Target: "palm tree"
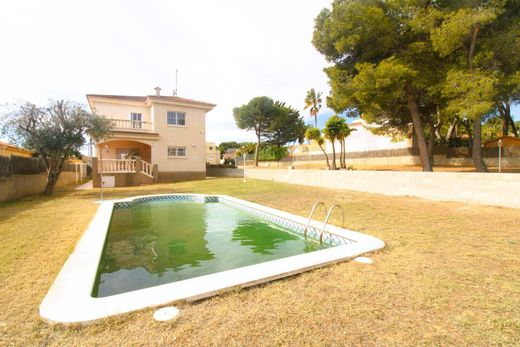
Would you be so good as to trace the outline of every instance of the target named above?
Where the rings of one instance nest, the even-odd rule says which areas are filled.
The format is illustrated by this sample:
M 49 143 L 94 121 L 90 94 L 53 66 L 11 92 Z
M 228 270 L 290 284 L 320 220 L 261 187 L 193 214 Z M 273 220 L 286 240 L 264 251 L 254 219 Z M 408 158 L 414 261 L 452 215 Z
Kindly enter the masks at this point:
M 304 110 L 310 107 L 310 115 L 314 117 L 315 119 L 315 127 L 317 127 L 317 115 L 319 111 L 321 108 L 322 99 L 321 98 L 322 93 L 320 92 L 316 93 L 316 92 L 312 87 L 307 93 L 307 94 L 304 100 L 305 104 Z
M 343 131 L 343 124 L 345 123 L 344 119 L 343 119 L 336 115 L 332 115 L 327 121 L 325 127 L 323 131 L 326 138 L 330 141 L 332 145 L 333 155 L 331 167 L 332 171 L 337 169 L 335 160 L 336 156 L 335 151 L 335 141 L 340 139 L 340 137 Z
M 310 142 L 312 140 L 316 141 L 320 148 L 324 154 L 326 161 L 328 169 L 330 169 L 330 165 L 327 153 L 326 152 L 323 147 L 324 141 L 320 131 L 317 127 L 310 127 L 306 129 L 305 136 Z
M 340 164 L 341 168 L 346 169 L 346 160 L 345 162 L 346 154 L 346 150 L 345 141 L 347 137 L 351 134 L 351 132 L 357 130 L 349 128 L 346 122 L 343 118 L 340 118 L 342 122 L 341 121 L 341 126 L 340 131 L 338 137 L 338 139 L 341 145 L 340 162 Z

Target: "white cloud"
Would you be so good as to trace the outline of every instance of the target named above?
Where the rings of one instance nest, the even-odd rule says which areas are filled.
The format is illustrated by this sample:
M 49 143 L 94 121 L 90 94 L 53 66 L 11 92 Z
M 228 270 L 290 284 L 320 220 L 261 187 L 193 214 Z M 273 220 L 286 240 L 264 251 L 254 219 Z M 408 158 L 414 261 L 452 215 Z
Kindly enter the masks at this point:
M 246 103 L 255 96 L 266 95 L 302 110 L 305 93 L 311 86 L 327 94 L 328 88 L 326 77 L 322 70 L 327 63 L 311 44 L 314 19 L 322 8 L 329 6 L 329 1 L 165 1 L 66 1 L 4 1 L 0 5 L 0 41 L 3 45 L 0 69 L 0 104 L 22 100 L 40 103 L 50 98 L 63 98 L 85 103 L 85 93 L 102 93 L 136 95 L 152 94 L 156 84 L 162 87 L 164 93 L 171 93 L 174 87 L 175 69 L 179 69 L 179 96 L 212 102 L 218 105 L 207 117 L 207 140 L 217 142 L 232 140 L 254 140 L 252 134 L 236 128 L 232 115 L 232 108 Z

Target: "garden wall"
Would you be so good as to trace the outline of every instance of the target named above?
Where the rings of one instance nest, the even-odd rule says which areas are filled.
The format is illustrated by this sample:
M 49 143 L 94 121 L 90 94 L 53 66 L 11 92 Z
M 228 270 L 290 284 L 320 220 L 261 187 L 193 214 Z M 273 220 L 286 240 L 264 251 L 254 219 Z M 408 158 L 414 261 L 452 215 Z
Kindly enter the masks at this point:
M 43 192 L 47 182 L 47 178 L 46 174 L 38 174 L 34 175 L 16 175 L 0 178 L 0 202 L 1 202 L 19 199 L 27 196 L 39 194 Z M 76 173 L 74 172 L 67 171 L 61 173 L 56 186 L 59 187 L 75 184 L 76 182 Z
M 246 177 L 296 184 L 335 189 L 349 190 L 396 196 L 413 196 L 426 199 L 449 201 L 457 201 L 490 205 L 520 208 L 520 174 L 476 173 L 442 172 L 413 172 L 391 171 L 356 171 L 300 170 L 259 169 L 246 169 Z
M 243 169 L 225 168 L 206 168 L 206 176 L 213 177 L 243 177 Z
M 366 167 L 383 166 L 398 166 L 421 165 L 420 157 L 416 148 L 401 148 L 403 149 L 379 150 L 360 152 L 346 152 L 346 163 L 361 169 Z M 467 148 L 449 148 L 445 146 L 435 147 L 435 155 L 434 159 L 435 165 L 460 167 L 461 166 L 473 166 L 471 155 Z M 520 168 L 520 147 L 510 147 L 508 148 L 502 148 L 501 159 L 501 164 L 502 168 Z M 294 165 L 296 167 L 301 166 L 326 167 L 325 156 L 322 154 L 299 154 L 295 156 Z M 498 148 L 482 148 L 483 158 L 487 166 L 494 167 L 498 167 Z M 293 165 L 293 159 L 291 155 L 278 161 L 263 161 L 259 163 L 260 166 L 269 167 L 287 167 Z M 337 165 L 339 165 L 339 158 L 337 155 L 336 160 Z M 333 154 L 329 154 L 330 161 Z

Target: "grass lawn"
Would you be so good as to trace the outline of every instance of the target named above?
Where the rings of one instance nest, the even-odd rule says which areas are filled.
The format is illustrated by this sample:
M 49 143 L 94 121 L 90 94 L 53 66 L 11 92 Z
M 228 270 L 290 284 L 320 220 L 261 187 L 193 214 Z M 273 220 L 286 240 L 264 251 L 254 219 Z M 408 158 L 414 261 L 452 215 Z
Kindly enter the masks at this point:
M 274 282 L 191 303 L 179 303 L 181 316 L 174 322 L 157 322 L 152 319 L 152 309 L 137 312 L 103 320 L 87 326 L 52 326 L 39 319 L 38 306 L 97 209 L 98 191 L 61 190 L 52 198 L 35 197 L 0 205 L 0 280 L 2 291 L 0 298 L 0 345 L 99 345 L 262 346 L 285 345 L 289 346 L 398 345 L 520 345 L 520 210 L 446 202 L 435 202 L 406 197 L 398 198 L 362 193 L 315 188 L 255 180 L 243 184 L 240 179 L 207 179 L 207 180 L 108 190 L 105 197 L 113 198 L 156 193 L 214 193 L 225 194 L 306 216 L 314 202 L 339 203 L 346 212 L 345 227 L 379 237 L 388 244 L 385 249 L 370 256 L 376 261 L 373 265 L 345 262 Z M 325 217 L 317 213 L 316 220 Z

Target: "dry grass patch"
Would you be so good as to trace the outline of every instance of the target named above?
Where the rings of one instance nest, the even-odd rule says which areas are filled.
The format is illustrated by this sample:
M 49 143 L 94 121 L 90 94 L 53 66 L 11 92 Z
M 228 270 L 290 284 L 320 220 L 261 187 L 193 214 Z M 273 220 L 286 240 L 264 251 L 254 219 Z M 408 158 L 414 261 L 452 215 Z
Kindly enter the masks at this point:
M 316 345 L 340 346 L 349 345 L 520 345 L 520 211 L 512 209 L 381 196 L 347 191 L 338 191 L 253 180 L 244 185 L 240 179 L 208 179 L 208 180 L 108 190 L 105 196 L 112 198 L 155 193 L 192 193 L 226 194 L 305 216 L 315 201 L 322 200 L 327 204 L 339 203 L 346 212 L 345 227 L 379 237 L 388 244 L 384 250 L 372 255 L 375 265 L 345 262 L 248 289 L 241 290 L 193 303 L 180 303 L 181 315 L 176 322 L 159 323 L 152 320 L 152 309 L 111 318 L 86 326 L 51 326 L 38 318 L 38 306 L 58 272 L 97 209 L 97 191 L 60 191 L 54 199 L 37 197 L 0 205 L 0 281 L 3 291 L 0 301 L 0 345 L 180 345 L 184 346 L 223 345 L 229 346 Z

